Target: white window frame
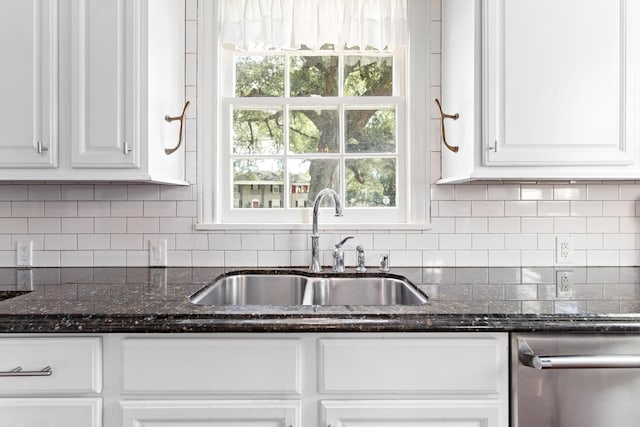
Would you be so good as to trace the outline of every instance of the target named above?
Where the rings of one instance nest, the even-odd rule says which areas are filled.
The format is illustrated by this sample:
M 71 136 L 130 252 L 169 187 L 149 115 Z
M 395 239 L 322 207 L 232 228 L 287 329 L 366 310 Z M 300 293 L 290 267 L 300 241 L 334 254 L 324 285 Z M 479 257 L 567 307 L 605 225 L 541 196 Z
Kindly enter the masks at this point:
M 431 132 L 430 107 L 430 42 L 429 38 L 430 18 L 430 3 L 423 0 L 408 0 L 409 8 L 410 42 L 406 58 L 405 91 L 407 109 L 405 116 L 406 128 L 397 130 L 405 133 L 406 153 L 399 153 L 398 180 L 405 180 L 403 187 L 406 193 L 397 195 L 407 201 L 402 218 L 395 218 L 391 221 L 382 214 L 379 221 L 363 223 L 356 208 L 348 208 L 343 218 L 334 218 L 331 214 L 322 215 L 322 223 L 331 223 L 330 229 L 430 229 L 430 138 Z M 261 222 L 231 221 L 223 216 L 224 211 L 218 201 L 229 194 L 228 180 L 221 179 L 217 165 L 224 160 L 224 131 L 219 124 L 225 111 L 220 102 L 223 92 L 221 86 L 221 60 L 223 53 L 218 42 L 219 16 L 218 1 L 199 2 L 198 13 L 198 94 L 197 99 L 198 121 L 198 222 L 195 229 L 203 230 L 226 229 L 264 229 L 266 221 Z M 310 217 L 309 209 L 301 209 L 299 222 L 267 224 L 274 229 L 305 229 L 309 227 Z

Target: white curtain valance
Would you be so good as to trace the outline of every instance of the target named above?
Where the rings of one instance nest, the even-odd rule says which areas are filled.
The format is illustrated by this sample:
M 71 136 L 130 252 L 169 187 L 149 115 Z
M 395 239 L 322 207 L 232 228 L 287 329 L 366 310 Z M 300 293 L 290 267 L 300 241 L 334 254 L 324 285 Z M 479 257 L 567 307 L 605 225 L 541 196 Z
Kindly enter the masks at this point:
M 297 49 L 304 45 L 315 50 L 328 42 L 338 48 L 347 47 L 374 48 L 380 50 L 387 49 L 391 50 L 400 45 L 406 45 L 408 37 L 407 0 L 223 0 L 221 35 L 222 43 L 244 49 L 269 48 Z

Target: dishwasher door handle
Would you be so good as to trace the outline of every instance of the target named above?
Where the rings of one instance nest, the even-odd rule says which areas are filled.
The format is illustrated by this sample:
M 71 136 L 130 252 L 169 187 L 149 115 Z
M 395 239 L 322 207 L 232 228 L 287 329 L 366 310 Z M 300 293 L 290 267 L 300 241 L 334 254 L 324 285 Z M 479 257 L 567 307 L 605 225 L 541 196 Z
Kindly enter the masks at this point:
M 640 355 L 635 354 L 623 355 L 609 355 L 605 354 L 599 355 L 558 355 L 548 356 L 535 354 L 524 339 L 518 339 L 518 356 L 519 360 L 522 365 L 540 370 L 545 369 L 584 369 L 607 368 L 640 368 Z

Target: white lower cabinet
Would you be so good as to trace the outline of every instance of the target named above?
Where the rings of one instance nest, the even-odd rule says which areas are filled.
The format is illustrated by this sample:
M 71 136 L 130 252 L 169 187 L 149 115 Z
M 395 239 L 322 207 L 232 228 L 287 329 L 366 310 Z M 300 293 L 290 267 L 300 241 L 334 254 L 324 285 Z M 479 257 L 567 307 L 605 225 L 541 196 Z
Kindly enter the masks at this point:
M 105 335 L 105 427 L 391 427 L 508 427 L 508 334 L 492 333 L 310 333 L 306 334 L 195 334 Z
M 18 337 L 7 334 L 0 337 L 0 426 L 15 427 L 103 427 L 102 377 L 102 341 L 100 337 L 92 336 L 69 336 L 49 335 L 33 337 Z
M 165 400 L 150 401 L 129 401 L 121 402 L 123 415 L 122 422 L 122 427 L 181 427 L 185 426 L 210 427 L 287 427 L 300 426 L 301 405 L 299 401 L 229 400 Z
M 507 426 L 501 419 L 501 410 L 499 402 L 493 402 L 461 400 L 422 400 L 418 401 L 406 400 L 388 400 L 382 401 L 369 400 L 365 401 L 322 401 L 322 425 L 329 427 L 379 427 L 383 426 L 404 427 L 468 427 Z
M 58 427 L 102 427 L 102 403 L 100 398 L 0 398 L 0 425 L 9 427 L 33 427 L 37 426 Z

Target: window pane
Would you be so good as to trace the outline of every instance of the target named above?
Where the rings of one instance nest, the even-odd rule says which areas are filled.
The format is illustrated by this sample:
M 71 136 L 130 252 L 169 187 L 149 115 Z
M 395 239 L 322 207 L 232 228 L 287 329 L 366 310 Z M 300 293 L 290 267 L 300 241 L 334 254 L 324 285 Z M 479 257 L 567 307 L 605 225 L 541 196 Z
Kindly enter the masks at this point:
M 338 192 L 339 162 L 337 159 L 291 159 L 288 163 L 288 169 L 290 185 L 290 207 L 303 207 L 312 206 L 317 193 L 324 188 L 331 188 Z M 326 203 L 330 203 L 329 199 Z
M 235 56 L 235 63 L 236 77 L 235 94 L 238 97 L 280 97 L 284 96 L 284 56 Z
M 291 56 L 290 73 L 290 96 L 295 97 L 318 96 L 338 96 L 338 56 Z
M 282 112 L 278 110 L 245 110 L 233 110 L 233 154 L 279 154 L 283 152 L 283 135 Z
M 351 207 L 396 207 L 396 159 L 348 159 L 345 161 L 346 173 L 346 206 Z
M 290 142 L 290 151 L 294 153 L 308 153 L 329 152 L 333 153 L 338 152 L 338 112 L 335 110 L 290 110 L 290 130 L 289 134 Z
M 380 109 L 378 110 L 348 110 L 345 112 L 346 120 L 346 152 L 351 153 L 395 153 L 396 149 L 396 118 L 395 111 L 391 109 Z
M 245 159 L 238 159 L 233 161 L 233 178 L 234 198 L 233 207 L 240 208 L 279 208 L 283 206 L 282 196 L 283 198 L 284 170 L 283 161 L 280 159 L 263 159 L 259 160 Z
M 391 56 L 345 56 L 344 83 L 344 96 L 391 96 L 393 91 L 393 61 Z

